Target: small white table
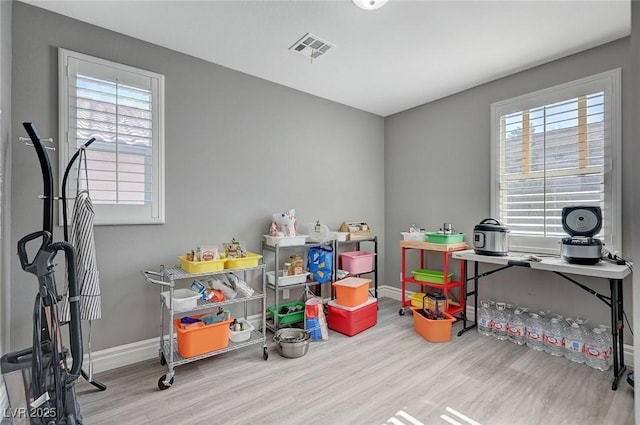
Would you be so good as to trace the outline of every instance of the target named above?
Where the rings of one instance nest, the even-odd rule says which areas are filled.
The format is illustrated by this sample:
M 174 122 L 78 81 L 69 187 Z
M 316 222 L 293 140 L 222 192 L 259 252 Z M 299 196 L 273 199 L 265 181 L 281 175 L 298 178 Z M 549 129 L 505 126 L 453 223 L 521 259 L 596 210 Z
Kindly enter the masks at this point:
M 467 314 L 463 311 L 463 329 L 458 332 L 458 336 L 475 327 L 477 323 L 478 297 L 478 279 L 514 266 L 524 267 L 539 270 L 553 272 L 595 296 L 608 305 L 611 311 L 611 330 L 613 337 L 613 367 L 614 379 L 611 390 L 616 390 L 620 378 L 624 375 L 626 368 L 623 355 L 623 330 L 624 326 L 623 307 L 623 279 L 632 273 L 627 265 L 615 264 L 605 260 L 593 265 L 570 264 L 558 257 L 541 257 L 542 261 L 538 262 L 530 261 L 522 261 L 522 257 L 526 253 L 515 253 L 505 256 L 493 256 L 476 254 L 473 250 L 455 251 L 451 257 L 464 261 L 464 305 L 467 305 L 467 297 L 474 295 L 474 324 L 467 326 Z M 570 277 L 567 274 L 608 279 L 610 283 L 610 295 L 608 296 L 599 293 Z M 478 263 L 494 264 L 500 267 L 480 274 L 478 270 Z M 474 261 L 474 273 L 472 277 L 468 277 L 468 261 Z M 467 283 L 470 279 L 474 281 L 474 291 L 468 291 Z

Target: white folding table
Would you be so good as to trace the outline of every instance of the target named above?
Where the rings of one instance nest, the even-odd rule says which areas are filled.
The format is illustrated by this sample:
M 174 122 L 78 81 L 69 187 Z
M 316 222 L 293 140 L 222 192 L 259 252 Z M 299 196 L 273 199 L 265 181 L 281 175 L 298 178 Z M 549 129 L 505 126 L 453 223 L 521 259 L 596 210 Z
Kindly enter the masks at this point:
M 466 300 L 470 296 L 474 296 L 474 319 L 473 324 L 467 326 L 467 314 L 463 311 L 463 329 L 457 333 L 459 337 L 467 331 L 476 327 L 478 306 L 478 279 L 514 266 L 552 272 L 560 276 L 595 296 L 609 306 L 611 313 L 611 330 L 613 337 L 613 368 L 614 378 L 611 390 L 616 390 L 620 378 L 624 375 L 626 368 L 623 355 L 623 330 L 624 326 L 623 307 L 623 279 L 632 273 L 630 267 L 605 261 L 592 265 L 570 264 L 558 257 L 541 257 L 543 261 L 522 261 L 523 256 L 527 253 L 511 253 L 505 256 L 480 255 L 471 250 L 453 252 L 452 257 L 463 261 L 464 275 L 464 285 L 463 289 L 464 305 L 468 305 Z M 610 295 L 601 294 L 567 275 L 596 277 L 609 280 L 610 286 Z M 480 274 L 478 268 L 479 263 L 493 264 L 500 267 Z M 472 277 L 468 277 L 468 261 L 474 261 L 474 273 Z M 469 292 L 467 282 L 474 280 L 473 290 Z

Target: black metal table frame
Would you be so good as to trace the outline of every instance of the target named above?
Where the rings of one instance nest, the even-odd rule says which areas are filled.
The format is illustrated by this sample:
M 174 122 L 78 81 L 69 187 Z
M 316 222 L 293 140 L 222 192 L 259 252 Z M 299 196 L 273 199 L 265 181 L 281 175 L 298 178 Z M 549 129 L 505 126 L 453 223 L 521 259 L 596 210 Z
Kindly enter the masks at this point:
M 601 294 L 561 272 L 553 271 L 553 273 L 560 276 L 595 296 L 609 306 L 611 313 L 611 320 L 613 368 L 614 379 L 611 387 L 614 391 L 617 389 L 619 380 L 624 374 L 626 370 L 626 366 L 624 362 L 623 311 L 623 279 L 608 279 L 610 284 L 610 296 Z M 470 278 L 468 276 L 468 259 L 462 259 L 465 277 L 464 281 L 463 298 L 466 306 L 468 296 L 474 296 L 474 321 L 472 325 L 467 326 L 467 313 L 463 311 L 463 329 L 458 332 L 459 337 L 467 331 L 477 326 L 478 297 L 478 280 L 495 273 L 515 266 L 531 268 L 530 262 L 521 261 L 510 261 L 504 266 L 479 274 L 479 270 L 478 261 L 474 261 L 474 275 Z M 467 281 L 474 280 L 474 289 L 470 293 L 467 289 Z

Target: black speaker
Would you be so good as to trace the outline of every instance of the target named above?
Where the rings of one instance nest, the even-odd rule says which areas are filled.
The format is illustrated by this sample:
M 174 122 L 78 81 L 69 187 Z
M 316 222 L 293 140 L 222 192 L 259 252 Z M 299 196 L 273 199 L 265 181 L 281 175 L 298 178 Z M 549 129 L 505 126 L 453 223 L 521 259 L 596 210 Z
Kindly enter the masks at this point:
M 564 207 L 562 210 L 562 226 L 566 233 L 572 236 L 578 236 L 591 237 L 596 235 L 601 230 L 602 224 L 602 213 L 600 207 L 588 206 L 574 206 L 570 207 Z

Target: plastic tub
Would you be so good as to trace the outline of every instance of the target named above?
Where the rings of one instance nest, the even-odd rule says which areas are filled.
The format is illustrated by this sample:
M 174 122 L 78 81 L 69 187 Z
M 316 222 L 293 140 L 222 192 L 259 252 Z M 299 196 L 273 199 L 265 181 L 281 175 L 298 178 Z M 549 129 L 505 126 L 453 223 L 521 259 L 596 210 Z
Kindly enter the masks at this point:
M 376 325 L 377 323 L 377 301 L 374 297 L 369 297 L 368 301 L 359 306 L 353 307 L 346 307 L 340 305 L 334 300 L 328 302 L 328 327 L 333 330 L 339 332 L 348 336 L 352 336 Z
M 425 282 L 436 284 L 444 284 L 444 272 L 435 270 L 425 269 L 416 269 L 411 272 L 414 276 L 415 280 Z M 454 273 L 448 273 L 448 277 L 447 282 L 450 283 Z
M 225 269 L 236 269 L 257 267 L 259 265 L 259 261 L 262 257 L 262 255 L 250 252 L 247 252 L 247 256 L 238 258 L 227 258 L 226 262 L 224 266 Z
M 236 319 L 238 323 L 241 323 L 243 327 L 243 330 L 235 331 L 232 329 L 229 330 L 229 340 L 232 342 L 241 342 L 246 341 L 250 338 L 251 332 L 255 329 L 245 318 L 239 318 L 241 319 Z
M 305 313 L 305 303 L 297 301 L 295 302 L 281 304 L 277 307 L 278 315 L 277 314 L 278 321 L 278 325 L 285 325 L 304 321 Z M 279 313 L 283 307 L 295 307 L 297 311 L 286 313 Z M 276 311 L 276 306 L 270 306 L 266 309 L 271 313 L 271 317 L 275 317 Z
M 229 342 L 229 325 L 233 320 L 223 321 L 215 324 L 187 329 L 182 329 L 180 319 L 174 319 L 174 324 L 176 329 L 178 350 L 179 354 L 185 358 L 196 356 L 224 348 L 228 346 Z M 190 317 L 198 318 L 205 315 L 194 315 Z
M 185 256 L 179 256 L 181 263 L 181 268 L 188 273 L 193 274 L 205 273 L 223 270 L 225 266 L 226 259 L 215 260 L 195 262 L 193 261 L 188 261 Z
M 335 239 L 338 241 L 346 241 L 349 234 L 348 232 L 344 232 L 336 231 L 335 233 L 334 231 L 335 237 Z
M 266 240 L 266 244 L 270 246 L 277 246 L 275 245 L 283 246 L 287 246 L 304 245 L 309 235 L 300 235 L 289 237 L 282 236 L 282 237 L 267 235 L 263 235 Z
M 464 241 L 465 233 L 451 234 L 443 234 L 435 232 L 427 232 L 426 234 L 428 242 L 435 243 L 442 243 L 447 244 L 456 243 L 460 243 Z
M 195 308 L 197 305 L 197 301 L 201 296 L 200 294 L 188 288 L 182 289 L 174 289 L 174 305 L 173 303 L 174 310 L 187 310 Z M 161 295 L 167 308 L 171 308 L 170 303 L 170 291 L 163 291 Z
M 347 271 L 351 274 L 361 274 L 373 271 L 374 256 L 377 254 L 364 251 L 354 251 L 350 252 L 347 252 L 340 254 L 341 264 L 341 268 Z
M 403 240 L 410 241 L 419 241 L 423 242 L 426 241 L 426 237 L 425 233 L 419 232 L 401 232 L 402 236 L 403 236 Z
M 282 276 L 282 271 L 278 271 L 278 286 L 285 286 L 303 283 L 306 282 L 307 278 L 310 273 L 306 272 L 302 274 L 294 275 Z M 270 271 L 266 273 L 268 282 L 271 284 L 275 284 L 275 271 Z
M 335 300 L 338 305 L 348 307 L 355 307 L 363 304 L 369 300 L 369 286 L 372 280 L 353 277 L 349 277 L 333 283 L 335 290 L 336 297 Z
M 411 308 L 413 314 L 414 330 L 429 342 L 446 342 L 451 340 L 451 333 L 452 323 L 456 321 L 456 318 L 445 312 L 444 314 L 447 319 L 435 320 L 428 319 L 421 314 L 420 313 L 418 308 L 412 307 Z

